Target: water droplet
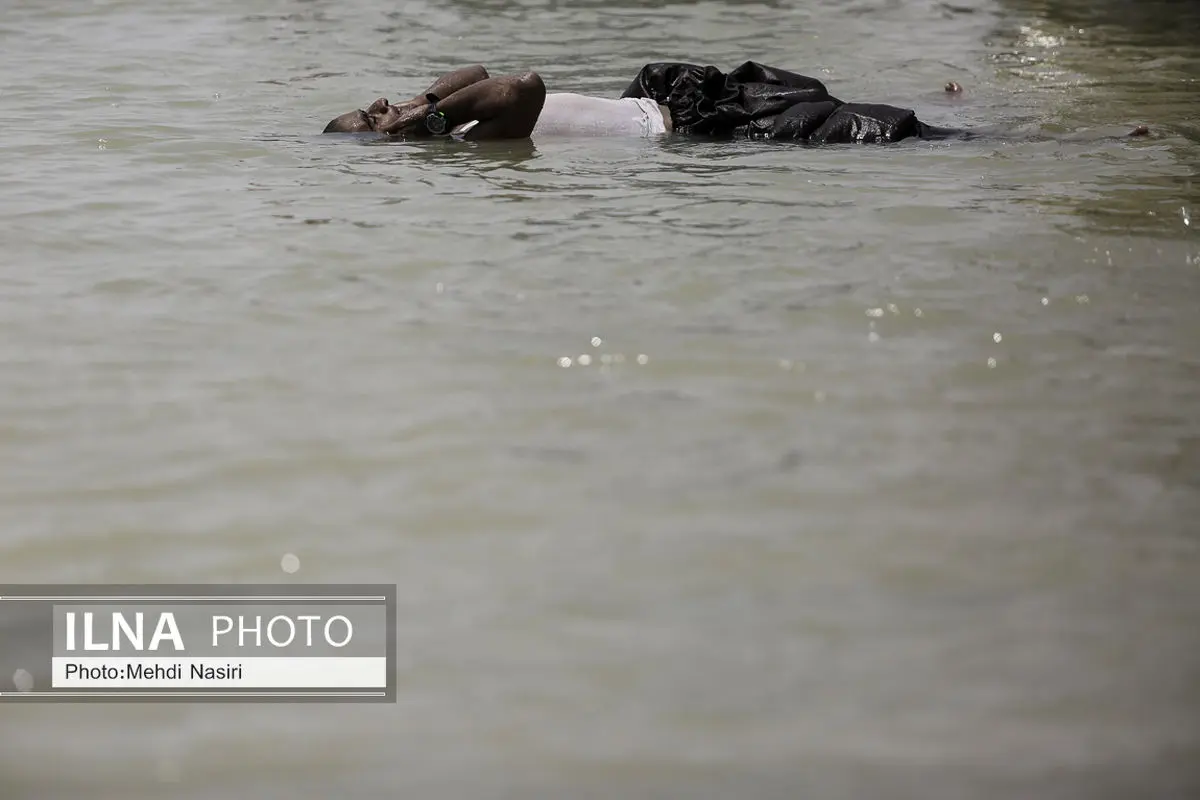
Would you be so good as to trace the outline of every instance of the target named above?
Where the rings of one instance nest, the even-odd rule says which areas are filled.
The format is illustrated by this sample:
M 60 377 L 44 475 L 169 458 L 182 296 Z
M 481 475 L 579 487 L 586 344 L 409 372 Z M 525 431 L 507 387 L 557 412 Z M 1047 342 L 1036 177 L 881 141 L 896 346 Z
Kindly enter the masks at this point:
M 868 335 L 868 342 L 875 342 L 879 341 L 880 337 L 878 333 L 874 331 L 870 331 Z
M 17 669 L 12 676 L 12 682 L 15 688 L 20 692 L 30 692 L 34 687 L 34 680 L 32 674 L 24 669 Z
M 599 347 L 602 343 L 602 338 L 598 336 L 594 336 L 590 339 L 592 347 Z
M 572 364 L 572 358 L 564 356 L 558 359 L 557 362 L 558 366 L 565 368 L 569 368 Z
M 884 312 L 882 308 L 871 308 L 866 311 L 866 315 L 869 317 L 873 317 L 875 318 L 882 317 Z
M 1041 300 L 1041 304 L 1044 306 L 1048 306 L 1049 302 L 1050 302 L 1048 297 L 1042 297 Z
M 818 403 L 823 403 L 826 398 L 826 394 L 823 390 L 818 390 L 814 392 L 814 400 Z
M 915 308 L 914 311 L 914 316 L 919 318 L 923 316 L 923 312 L 921 308 Z
M 602 354 L 600 358 L 602 365 L 608 365 L 612 363 L 613 359 L 612 355 L 608 354 Z
M 1078 304 L 1087 304 L 1091 301 L 1087 294 L 1079 294 L 1081 295 L 1076 295 L 1075 299 Z
M 893 314 L 899 314 L 900 312 L 898 306 L 893 303 L 887 306 L 889 312 Z
M 1190 216 L 1187 207 L 1180 207 L 1181 215 L 1183 222 L 1184 226 L 1190 226 Z
M 988 368 L 995 368 L 997 364 L 997 360 L 993 357 L 989 357 L 987 360 L 987 364 Z
M 582 354 L 577 358 L 577 363 L 581 366 L 586 366 L 590 365 L 591 361 L 591 356 L 587 354 Z
M 292 553 L 285 553 L 281 560 L 281 567 L 284 572 L 290 574 L 296 573 L 300 567 L 300 560 L 298 556 Z
M 442 294 L 444 291 L 444 284 L 441 282 L 437 282 L 435 286 L 435 292 L 438 294 Z
M 639 365 L 644 365 L 648 363 L 649 359 L 648 355 L 644 354 L 639 354 L 636 360 Z
M 1000 332 L 995 332 L 992 338 L 995 343 L 1000 343 L 1003 337 Z
M 787 359 L 779 359 L 779 368 L 786 371 L 791 370 L 793 365 L 791 361 Z

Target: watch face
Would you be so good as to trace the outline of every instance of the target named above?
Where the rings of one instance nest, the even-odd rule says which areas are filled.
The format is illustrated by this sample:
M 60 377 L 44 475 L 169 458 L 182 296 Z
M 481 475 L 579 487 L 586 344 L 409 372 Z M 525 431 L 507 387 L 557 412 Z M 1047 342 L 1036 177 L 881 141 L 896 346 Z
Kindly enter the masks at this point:
M 428 114 L 425 121 L 426 126 L 430 132 L 436 135 L 444 132 L 446 128 L 447 124 L 445 116 L 439 113 Z

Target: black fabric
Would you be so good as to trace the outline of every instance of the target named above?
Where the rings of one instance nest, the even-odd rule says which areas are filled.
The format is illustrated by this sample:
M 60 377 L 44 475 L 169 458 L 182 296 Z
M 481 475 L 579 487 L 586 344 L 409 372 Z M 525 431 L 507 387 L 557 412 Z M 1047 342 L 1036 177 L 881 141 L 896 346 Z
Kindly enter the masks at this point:
M 876 104 L 848 104 L 830 95 L 820 80 L 749 60 L 727 74 L 714 67 L 677 62 L 658 62 L 645 65 L 621 97 L 649 98 L 670 109 L 673 129 L 686 134 L 744 136 L 816 143 L 857 142 L 892 142 L 911 137 L 938 138 L 954 135 L 955 131 L 933 128 L 920 122 L 911 110 Z
M 824 126 L 825 122 L 834 114 L 838 107 L 833 101 L 798 103 L 771 119 L 770 138 L 788 140 L 808 140 L 813 133 Z
M 645 65 L 621 97 L 648 97 L 669 108 L 675 131 L 696 134 L 714 134 L 731 133 L 737 128 L 778 114 L 797 103 L 833 100 L 820 80 L 749 61 L 726 75 L 715 67 L 683 63 L 660 62 Z
M 815 144 L 839 142 L 853 142 L 870 143 L 898 141 L 919 134 L 918 121 L 914 111 L 885 105 L 848 103 L 838 107 L 828 119 L 808 137 L 808 141 Z

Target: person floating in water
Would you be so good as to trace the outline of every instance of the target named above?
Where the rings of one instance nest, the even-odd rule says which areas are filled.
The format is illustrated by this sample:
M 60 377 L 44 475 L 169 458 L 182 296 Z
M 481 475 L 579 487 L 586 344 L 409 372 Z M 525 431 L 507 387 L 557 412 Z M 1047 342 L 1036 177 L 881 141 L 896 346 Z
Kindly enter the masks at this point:
M 324 133 L 373 133 L 414 138 L 446 135 L 469 140 L 519 139 L 555 135 L 639 136 L 650 137 L 672 132 L 695 135 L 760 138 L 814 143 L 893 142 L 908 138 L 939 139 L 960 134 L 956 131 L 932 127 L 918 120 L 912 110 L 878 104 L 845 103 L 832 96 L 818 79 L 749 61 L 726 74 L 714 67 L 675 62 L 646 64 L 619 99 L 547 91 L 538 73 L 491 77 L 483 66 L 470 66 L 442 75 L 423 93 L 396 105 L 381 97 L 364 110 L 353 111 L 335 118 L 325 127 Z

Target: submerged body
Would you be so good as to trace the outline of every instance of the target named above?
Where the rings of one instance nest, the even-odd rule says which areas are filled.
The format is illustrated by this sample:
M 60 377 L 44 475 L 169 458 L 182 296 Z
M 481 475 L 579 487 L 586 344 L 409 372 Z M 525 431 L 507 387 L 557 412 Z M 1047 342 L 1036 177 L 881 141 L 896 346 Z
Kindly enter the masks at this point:
M 324 132 L 374 132 L 394 136 L 418 137 L 447 135 L 469 139 L 504 139 L 564 135 L 587 136 L 655 136 L 670 132 L 710 136 L 736 136 L 822 143 L 847 142 L 892 142 L 907 138 L 944 138 L 959 132 L 935 128 L 920 122 L 913 111 L 888 105 L 845 103 L 830 95 L 819 79 L 749 61 L 726 74 L 715 67 L 676 62 L 646 64 L 618 100 L 571 93 L 547 93 L 543 81 L 534 71 L 515 76 L 490 77 L 482 66 L 467 67 L 442 76 L 424 94 L 395 106 L 382 97 L 364 111 L 351 112 L 331 121 Z

